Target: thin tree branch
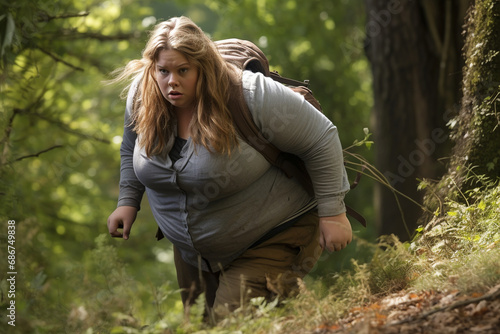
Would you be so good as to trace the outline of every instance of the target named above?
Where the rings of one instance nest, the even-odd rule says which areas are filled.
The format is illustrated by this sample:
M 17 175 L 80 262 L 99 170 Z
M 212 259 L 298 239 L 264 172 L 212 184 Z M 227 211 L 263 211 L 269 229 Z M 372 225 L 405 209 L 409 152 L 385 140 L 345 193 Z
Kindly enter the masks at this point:
M 396 195 L 400 195 L 413 203 L 419 207 L 423 210 L 429 213 L 433 213 L 433 212 L 407 195 L 401 192 L 392 186 L 390 184 L 383 174 L 382 174 L 375 168 L 368 164 L 362 163 L 357 163 L 352 161 L 346 160 L 346 169 L 352 170 L 360 173 L 378 182 L 389 189 L 397 197 Z M 351 167 L 347 164 L 355 165 L 353 166 L 363 167 L 371 173 L 364 172 L 356 168 Z
M 0 145 L 4 145 L 8 140 L 10 136 L 12 130 L 12 126 L 14 119 L 17 114 L 21 112 L 21 110 L 19 109 L 14 109 L 12 114 L 8 121 L 4 132 L 4 136 L 0 142 Z
M 104 35 L 98 32 L 79 32 L 75 29 L 61 29 L 61 30 L 49 32 L 42 33 L 46 38 L 50 38 L 52 36 L 56 36 L 59 38 L 71 38 L 72 40 L 79 39 L 93 39 L 101 41 L 109 41 L 124 40 L 128 40 L 140 37 L 140 32 L 124 33 L 120 33 L 112 35 Z
M 36 112 L 32 112 L 30 113 L 30 109 L 34 107 L 40 101 L 36 101 L 26 109 L 15 108 L 13 114 L 10 119 L 6 128 L 4 137 L 0 142 L 0 144 L 6 145 L 3 150 L 4 151 L 0 163 L 3 164 L 5 163 L 6 152 L 7 146 L 6 144 L 8 141 L 12 127 L 13 120 L 15 115 L 23 113 L 28 113 L 41 119 L 55 125 L 65 132 L 85 139 L 89 139 L 93 140 L 107 144 L 111 144 L 109 140 L 79 132 L 73 129 L 68 125 L 58 120 L 55 120 L 40 113 Z
M 14 162 L 16 162 L 29 158 L 37 157 L 42 154 L 50 151 L 57 148 L 61 148 L 64 146 L 60 145 L 55 145 L 51 147 L 33 154 L 28 155 L 20 157 L 14 160 Z
M 12 114 L 7 124 L 4 132 L 4 136 L 0 142 L 0 145 L 3 146 L 1 159 L 0 160 L 0 164 L 3 165 L 6 163 L 7 159 L 9 145 L 8 144 L 12 130 L 12 126 L 14 119 L 16 115 L 22 112 L 22 110 L 20 109 L 14 109 Z
M 65 132 L 78 136 L 82 138 L 95 140 L 106 144 L 110 144 L 110 141 L 105 139 L 90 135 L 85 134 L 77 131 L 73 129 L 68 125 L 60 121 L 52 119 L 51 118 L 46 116 L 39 113 L 33 113 L 33 115 L 50 123 L 54 124 L 59 127 L 59 128 Z
M 86 32 L 88 33 L 83 33 L 73 34 L 69 36 L 72 38 L 88 38 L 95 39 L 101 41 L 106 41 L 125 40 L 129 40 L 133 38 L 137 38 L 141 35 L 138 33 L 122 33 L 114 35 L 104 35 L 99 33 L 91 32 Z
M 48 22 L 52 20 L 59 19 L 64 19 L 78 17 L 84 17 L 89 15 L 90 13 L 91 12 L 86 12 L 85 11 L 78 13 L 74 14 L 70 14 L 70 13 L 53 16 L 49 15 L 46 13 L 40 14 L 39 17 L 38 21 L 41 22 Z
M 60 62 L 69 67 L 79 71 L 84 71 L 84 69 L 69 63 L 55 55 L 44 49 L 38 46 L 36 48 L 38 49 L 52 58 L 57 62 Z

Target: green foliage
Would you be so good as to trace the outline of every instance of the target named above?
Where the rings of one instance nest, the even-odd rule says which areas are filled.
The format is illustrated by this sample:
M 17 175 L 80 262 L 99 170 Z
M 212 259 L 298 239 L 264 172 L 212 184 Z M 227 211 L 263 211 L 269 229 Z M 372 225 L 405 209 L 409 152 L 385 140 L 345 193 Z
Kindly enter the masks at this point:
M 308 79 L 316 96 L 321 103 L 325 114 L 339 127 L 341 138 L 344 143 L 352 143 L 358 136 L 348 129 L 356 129 L 368 125 L 372 103 L 371 94 L 371 77 L 366 59 L 363 55 L 363 39 L 358 36 L 365 22 L 365 9 L 361 3 L 321 1 L 281 1 L 275 0 L 259 1 L 247 0 L 207 1 L 189 0 L 190 4 L 204 4 L 218 14 L 220 19 L 213 35 L 213 39 L 238 38 L 251 40 L 259 46 L 269 58 L 271 67 L 283 75 L 300 80 Z
M 413 266 L 412 261 L 412 256 L 405 250 L 405 245 L 398 241 L 395 236 L 384 236 L 381 240 L 372 260 L 368 266 L 370 273 L 369 284 L 371 293 L 376 294 L 387 294 L 395 291 L 399 291 L 406 288 L 411 278 L 412 270 Z
M 138 295 L 137 284 L 126 271 L 125 265 L 119 258 L 115 248 L 106 243 L 110 238 L 104 234 L 96 238 L 96 245 L 93 250 L 85 252 L 82 264 L 68 267 L 64 278 L 79 288 L 72 293 L 71 299 L 63 299 L 73 301 L 68 305 L 71 309 L 69 313 L 66 328 L 71 331 L 78 332 L 91 328 L 97 331 L 108 331 L 113 323 L 117 322 L 132 325 L 138 322 L 134 317 L 136 306 L 141 304 L 132 302 Z
M 98 244 L 99 256 L 89 252 L 94 247 L 93 238 L 106 231 L 106 218 L 116 205 L 119 164 L 118 150 L 122 132 L 124 103 L 119 98 L 119 88 L 102 86 L 102 82 L 110 71 L 124 64 L 126 58 L 137 57 L 142 46 L 142 18 L 152 11 L 129 0 L 113 2 L 61 0 L 57 2 L 19 0 L 15 1 L 1 1 L 0 32 L 1 49 L 0 112 L 0 239 L 6 240 L 6 220 L 15 220 L 17 236 L 17 327 L 23 332 L 53 333 L 73 331 L 65 328 L 81 328 L 93 323 L 94 328 L 110 328 L 115 316 L 102 310 L 115 303 L 128 305 L 116 297 L 115 288 L 127 286 L 118 282 L 125 274 L 113 265 L 106 273 L 104 260 L 119 261 L 115 253 L 131 252 L 125 247 L 109 249 Z M 155 266 L 156 256 L 149 247 L 146 251 L 132 253 L 127 259 L 151 261 L 142 268 L 133 266 L 134 274 L 145 280 L 152 275 L 158 286 L 173 279 L 173 274 L 158 269 L 151 275 L 142 271 Z M 148 214 L 142 217 L 149 220 L 150 224 L 142 224 L 134 229 L 137 239 L 127 245 L 139 247 L 141 234 L 146 231 L 154 236 L 154 223 Z M 149 288 L 143 287 L 136 293 L 143 296 Z M 0 253 L 5 259 L 5 250 L 2 246 Z M 116 313 L 124 312 L 123 308 L 115 308 Z M 109 281 L 117 287 L 104 285 Z M 88 319 L 79 325 L 80 318 Z M 2 305 L 9 300 L 1 299 Z
M 432 228 L 422 238 L 421 242 L 426 244 L 433 252 L 452 259 L 456 257 L 460 257 L 465 250 L 474 252 L 483 250 L 489 246 L 496 244 L 500 239 L 500 212 L 499 208 L 500 200 L 500 189 L 496 187 L 489 191 L 474 194 L 476 198 L 474 203 L 468 205 L 458 202 L 448 202 L 446 206 L 445 217 L 436 217 L 431 223 Z
M 352 145 L 346 148 L 343 149 L 346 151 L 353 147 L 365 146 L 369 150 L 374 143 L 374 142 L 368 139 L 370 138 L 372 134 L 370 133 L 368 128 L 363 128 L 363 133 L 364 131 L 365 137 L 361 140 L 355 139 Z
M 96 238 L 94 247 L 85 251 L 82 260 L 77 263 L 66 263 L 65 271 L 58 277 L 48 277 L 40 267 L 31 281 L 26 280 L 31 275 L 28 263 L 24 260 L 17 265 L 25 272 L 17 277 L 18 302 L 16 327 L 21 328 L 23 332 L 44 333 L 81 333 L 96 332 L 100 333 L 119 332 L 123 328 L 130 328 L 138 332 L 143 328 L 158 329 L 168 323 L 168 328 L 175 328 L 181 324 L 183 317 L 182 304 L 178 302 L 178 290 L 170 286 L 169 282 L 157 287 L 146 281 L 138 281 L 131 275 L 128 267 L 121 259 L 115 246 L 111 245 L 109 235 L 103 234 Z M 18 242 L 17 249 L 28 248 L 30 243 Z M 2 292 L 6 296 L 7 287 L 2 283 Z M 17 258 L 24 259 L 27 254 L 23 252 Z M 6 306 L 2 301 L 2 307 Z
M 500 241 L 500 187 L 490 182 L 488 191 L 483 191 L 478 188 L 473 189 L 465 194 L 470 204 L 451 200 L 444 204 L 444 215 L 435 217 L 426 227 L 422 229 L 420 237 L 411 245 L 411 250 L 420 256 L 415 263 L 421 276 L 414 284 L 420 288 L 425 288 L 448 285 L 452 288 L 457 287 L 463 290 L 469 290 L 485 288 L 500 280 L 500 272 L 497 265 L 500 253 L 497 246 Z
M 346 2 L 336 6 L 326 0 L 320 3 L 288 1 L 284 7 L 279 1 L 258 2 L 246 1 L 194 1 L 192 6 L 181 9 L 173 2 L 97 1 L 0 0 L 0 200 L 0 240 L 7 240 L 5 223 L 10 219 L 16 220 L 18 258 L 17 328 L 22 332 L 45 333 L 81 332 L 144 333 L 192 332 L 207 327 L 201 323 L 202 309 L 200 305 L 184 316 L 176 285 L 170 245 L 154 243 L 155 224 L 146 202 L 127 242 L 106 237 L 106 218 L 116 205 L 119 171 L 119 146 L 122 133 L 124 102 L 119 99 L 120 88 L 101 84 L 112 70 L 139 56 L 146 38 L 145 30 L 158 19 L 183 14 L 191 16 L 216 38 L 237 37 L 256 41 L 270 57 L 271 63 L 285 76 L 309 80 L 326 113 L 339 127 L 342 141 L 350 143 L 360 136 L 351 128 L 360 129 L 367 123 L 371 105 L 370 82 L 366 60 L 361 56 L 362 40 L 356 38 L 353 46 L 349 37 L 356 35 L 363 20 L 364 7 Z M 247 330 L 264 332 L 272 326 L 280 327 L 275 318 L 283 319 L 288 309 L 256 300 L 253 306 L 239 313 L 221 328 L 237 329 L 244 321 Z M 371 205 L 369 185 L 365 190 L 358 190 L 350 197 L 356 208 Z M 349 260 L 332 261 L 332 257 L 323 261 L 323 269 L 314 274 L 334 272 Z M 310 290 L 304 297 L 311 305 L 324 306 L 328 300 L 316 301 L 320 295 Z M 355 145 L 372 145 L 365 131 L 365 139 Z M 364 252 L 361 238 L 355 252 Z M 3 277 L 1 287 L 4 297 L 7 290 Z M 340 311 L 327 310 L 323 317 Z M 318 311 L 311 308 L 307 311 L 316 316 Z M 0 304 L 3 308 L 8 299 L 2 299 Z M 293 317 L 302 322 L 299 312 Z M 359 274 L 353 281 L 363 281 Z M 0 253 L 5 259 L 5 248 Z

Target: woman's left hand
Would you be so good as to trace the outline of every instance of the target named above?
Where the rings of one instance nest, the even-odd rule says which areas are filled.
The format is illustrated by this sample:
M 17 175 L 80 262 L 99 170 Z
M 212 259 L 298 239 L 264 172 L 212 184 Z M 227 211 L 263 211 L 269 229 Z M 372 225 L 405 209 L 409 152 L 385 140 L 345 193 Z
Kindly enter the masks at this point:
M 330 252 L 339 251 L 346 247 L 352 240 L 352 230 L 351 225 L 345 213 L 336 216 L 326 217 L 320 217 L 319 225 L 320 231 L 320 239 L 319 241 L 322 248 L 325 249 L 325 248 Z

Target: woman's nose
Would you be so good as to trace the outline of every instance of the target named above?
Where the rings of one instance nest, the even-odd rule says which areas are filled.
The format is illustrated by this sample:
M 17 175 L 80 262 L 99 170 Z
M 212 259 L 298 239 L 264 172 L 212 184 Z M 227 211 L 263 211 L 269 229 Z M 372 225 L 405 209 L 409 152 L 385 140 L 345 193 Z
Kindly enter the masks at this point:
M 169 78 L 168 85 L 173 88 L 173 87 L 178 86 L 178 82 L 177 77 L 173 74 L 171 74 Z

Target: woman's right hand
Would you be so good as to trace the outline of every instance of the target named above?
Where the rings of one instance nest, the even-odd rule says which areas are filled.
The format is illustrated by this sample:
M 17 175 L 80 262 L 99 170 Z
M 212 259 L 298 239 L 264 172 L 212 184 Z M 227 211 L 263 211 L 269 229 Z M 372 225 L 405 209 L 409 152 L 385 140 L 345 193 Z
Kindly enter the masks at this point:
M 128 206 L 120 206 L 108 217 L 107 224 L 109 233 L 113 237 L 119 237 L 124 239 L 128 239 L 132 225 L 136 218 L 138 209 L 134 207 Z M 123 229 L 123 233 L 117 230 L 121 228 Z

